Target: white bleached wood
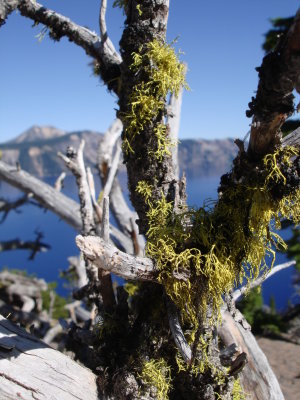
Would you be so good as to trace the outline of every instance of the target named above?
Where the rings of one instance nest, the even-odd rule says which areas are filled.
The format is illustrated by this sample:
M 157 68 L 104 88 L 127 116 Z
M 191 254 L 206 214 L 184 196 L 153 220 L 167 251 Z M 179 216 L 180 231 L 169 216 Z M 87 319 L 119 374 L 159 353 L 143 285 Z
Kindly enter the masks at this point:
M 95 266 L 102 269 L 113 273 L 126 279 L 133 280 L 155 281 L 156 275 L 153 262 L 150 258 L 135 257 L 122 252 L 99 237 L 91 236 L 84 237 L 79 234 L 76 238 L 76 243 L 87 259 L 91 261 Z
M 121 147 L 119 142 L 118 141 L 116 151 L 112 161 L 111 166 L 109 170 L 105 185 L 104 186 L 102 196 L 103 194 L 103 198 L 109 196 L 112 188 L 113 182 L 115 178 L 117 173 L 121 155 Z
M 0 315 L 0 342 L 13 349 L 9 350 L 4 350 L 0 345 L 0 399 L 11 400 L 21 399 L 28 400 L 99 400 L 96 383 L 96 376 L 89 370 L 81 366 L 63 354 L 51 348 L 44 343 L 28 333 L 23 329 L 13 324 Z
M 58 156 L 65 161 L 66 166 L 71 170 L 75 177 L 77 182 L 79 196 L 81 208 L 80 209 L 82 221 L 82 233 L 86 235 L 94 231 L 95 231 L 95 224 L 93 214 L 93 209 L 89 186 L 88 184 L 86 171 L 84 161 L 83 155 L 83 151 L 85 146 L 85 141 L 81 140 L 78 150 L 72 157 L 65 156 L 59 152 Z
M 80 214 L 79 204 L 74 201 L 63 194 L 57 191 L 52 187 L 22 170 L 18 170 L 17 168 L 0 161 L 0 180 L 3 180 L 15 187 L 26 193 L 32 193 L 34 199 L 38 201 L 42 206 L 52 211 L 78 231 L 80 231 L 82 226 Z
M 103 199 L 103 217 L 101 225 L 101 235 L 102 239 L 106 242 L 109 242 L 109 197 L 105 196 Z
M 136 223 L 137 215 L 135 212 L 131 211 L 124 197 L 118 177 L 115 175 L 110 192 L 110 209 L 114 216 L 119 227 L 129 239 L 131 243 L 131 250 L 126 252 L 132 254 L 141 255 L 144 249 L 145 243 L 143 236 L 138 234 L 138 228 Z M 99 146 L 98 155 L 98 169 L 99 169 L 102 181 L 102 185 L 105 186 L 108 171 L 111 167 L 113 158 L 113 152 L 115 145 L 121 134 L 123 126 L 120 120 L 116 118 L 105 134 Z M 136 242 L 136 246 L 133 245 L 133 239 Z

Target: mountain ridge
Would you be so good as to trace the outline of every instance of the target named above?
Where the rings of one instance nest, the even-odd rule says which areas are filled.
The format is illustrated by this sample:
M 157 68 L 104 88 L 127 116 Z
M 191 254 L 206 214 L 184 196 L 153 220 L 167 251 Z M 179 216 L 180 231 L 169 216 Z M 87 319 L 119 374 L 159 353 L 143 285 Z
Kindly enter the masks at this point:
M 64 171 L 68 172 L 63 162 L 57 157 L 57 152 L 65 153 L 69 145 L 77 149 L 82 138 L 86 142 L 84 153 L 86 165 L 95 168 L 96 164 L 98 146 L 103 134 L 98 132 L 87 130 L 68 132 L 53 127 L 47 126 L 46 127 L 34 125 L 14 139 L 1 144 L 2 160 L 14 166 L 18 160 L 23 169 L 36 176 L 42 178 L 48 176 L 55 176 Z M 227 139 L 216 139 L 212 140 L 202 139 L 185 139 L 180 141 L 178 154 L 180 170 L 185 172 L 189 177 L 212 176 L 218 176 L 229 170 L 233 159 L 238 151 L 232 139 Z

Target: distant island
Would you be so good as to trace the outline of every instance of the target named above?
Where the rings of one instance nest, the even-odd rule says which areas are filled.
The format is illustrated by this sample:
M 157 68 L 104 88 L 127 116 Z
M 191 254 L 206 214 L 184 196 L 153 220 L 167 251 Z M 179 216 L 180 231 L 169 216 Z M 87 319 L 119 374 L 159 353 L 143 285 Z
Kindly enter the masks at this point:
M 23 169 L 36 176 L 41 178 L 49 176 L 55 176 L 66 170 L 64 164 L 57 156 L 58 151 L 65 153 L 68 146 L 77 148 L 81 139 L 85 140 L 86 144 L 84 153 L 87 166 L 94 168 L 96 164 L 98 146 L 104 134 L 98 132 L 86 130 L 81 131 L 67 132 L 61 130 L 54 127 L 46 126 L 33 126 L 13 140 L 0 144 L 0 148 L 2 155 L 2 160 L 14 166 L 18 160 Z M 234 143 L 233 139 L 212 140 L 196 139 L 186 139 L 180 141 L 178 154 L 180 170 L 185 172 L 190 177 L 213 176 L 219 176 L 229 170 L 233 159 L 237 152 L 237 148 Z

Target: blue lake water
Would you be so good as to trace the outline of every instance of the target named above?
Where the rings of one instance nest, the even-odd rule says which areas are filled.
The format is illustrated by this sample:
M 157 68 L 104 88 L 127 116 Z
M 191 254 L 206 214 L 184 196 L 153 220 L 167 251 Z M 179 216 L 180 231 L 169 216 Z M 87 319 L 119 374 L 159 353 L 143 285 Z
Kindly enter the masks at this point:
M 18 238 L 24 240 L 35 240 L 35 231 L 41 231 L 44 235 L 43 241 L 51 246 L 50 250 L 44 253 L 38 253 L 33 261 L 28 260 L 29 252 L 24 250 L 0 252 L 0 268 L 5 266 L 11 268 L 25 269 L 29 273 L 33 273 L 47 281 L 58 281 L 58 292 L 63 295 L 68 295 L 68 290 L 64 287 L 64 283 L 59 277 L 59 272 L 68 268 L 67 257 L 79 254 L 75 242 L 76 231 L 50 212 L 29 204 L 22 207 L 19 213 L 12 211 L 0 226 L 0 241 Z M 292 285 L 293 268 L 289 268 L 268 279 L 263 285 L 263 292 L 264 302 L 268 305 L 271 296 L 275 297 L 277 308 L 282 309 L 286 307 L 289 302 L 299 302 L 300 298 L 294 296 L 295 290 Z M 203 177 L 201 178 L 187 179 L 188 205 L 193 206 L 202 206 L 205 199 L 216 199 L 219 177 Z M 0 197 L 13 199 L 21 196 L 19 191 L 0 181 Z M 72 177 L 67 177 L 63 193 L 77 200 L 75 181 Z M 285 255 L 277 254 L 276 265 L 286 261 Z M 288 238 L 291 230 L 287 229 L 281 233 L 284 239 Z M 121 175 L 122 186 L 126 188 L 126 179 Z M 53 184 L 55 179 L 48 178 L 46 182 Z

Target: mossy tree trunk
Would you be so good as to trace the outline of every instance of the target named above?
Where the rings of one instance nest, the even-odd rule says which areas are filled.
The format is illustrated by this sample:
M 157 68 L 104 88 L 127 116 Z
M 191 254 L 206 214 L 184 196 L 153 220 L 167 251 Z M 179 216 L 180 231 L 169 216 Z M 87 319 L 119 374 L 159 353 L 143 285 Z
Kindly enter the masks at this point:
M 230 300 L 230 292 L 234 285 L 244 277 L 247 267 L 250 276 L 256 277 L 266 254 L 273 255 L 272 245 L 280 240 L 270 230 L 270 222 L 273 217 L 279 223 L 280 216 L 292 217 L 299 222 L 299 150 L 291 147 L 284 149 L 280 146 L 280 126 L 292 109 L 290 92 L 299 82 L 299 13 L 279 53 L 272 57 L 271 68 L 267 58 L 261 69 L 259 91 L 251 106 L 250 115 L 254 115 L 249 152 L 244 151 L 243 143 L 239 142 L 240 151 L 234 163 L 233 170 L 222 178 L 217 204 L 209 210 L 202 208 L 193 212 L 187 209 L 184 181 L 178 181 L 172 159 L 166 102 L 169 92 L 176 94 L 184 82 L 184 66 L 178 61 L 174 52 L 165 42 L 169 5 L 169 0 L 120 0 L 115 2 L 123 7 L 126 15 L 125 27 L 120 45 L 122 59 L 108 40 L 105 23 L 101 27 L 101 38 L 58 14 L 50 12 L 32 0 L 0 0 L 0 25 L 12 10 L 18 8 L 22 14 L 51 28 L 50 34 L 55 39 L 65 36 L 74 41 L 94 58 L 104 83 L 119 96 L 118 116 L 123 122 L 123 154 L 127 169 L 131 200 L 138 214 L 139 230 L 147 237 L 147 260 L 139 265 L 152 269 L 151 278 L 155 283 L 130 282 L 117 290 L 117 302 L 109 312 L 98 311 L 102 319 L 92 332 L 97 334 L 95 350 L 99 364 L 98 386 L 101 393 L 115 399 L 207 399 L 243 399 L 237 377 L 244 365 L 246 355 L 243 350 L 228 364 L 229 372 L 222 366 L 217 331 L 224 293 L 228 298 L 228 309 L 236 316 Z M 81 237 L 77 241 L 85 255 L 98 269 L 115 271 L 122 258 L 108 243 L 98 240 L 98 265 L 92 248 L 84 247 L 90 238 Z M 182 357 L 175 344 L 180 347 L 180 341 L 173 338 L 178 333 L 188 350 L 186 357 Z M 135 275 L 134 259 L 131 257 L 130 274 Z M 274 82 L 272 72 L 277 67 L 278 73 Z M 102 0 L 102 17 L 107 3 Z M 276 91 L 276 104 L 270 100 Z

